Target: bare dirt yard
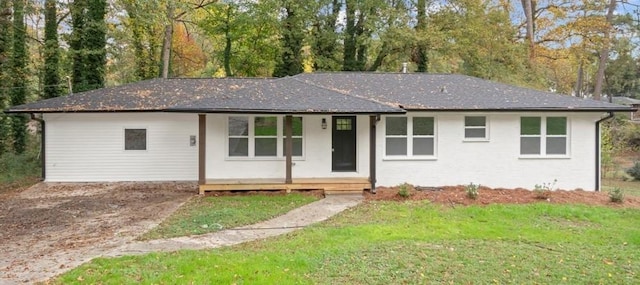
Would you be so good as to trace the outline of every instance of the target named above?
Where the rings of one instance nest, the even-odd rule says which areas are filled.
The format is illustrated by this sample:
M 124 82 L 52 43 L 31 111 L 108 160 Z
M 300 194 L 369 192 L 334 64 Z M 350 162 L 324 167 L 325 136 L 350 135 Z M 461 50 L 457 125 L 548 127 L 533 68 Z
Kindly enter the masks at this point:
M 5 192 L 0 195 L 0 273 L 0 284 L 18 284 L 42 281 L 79 265 L 96 256 L 129 242 L 156 225 L 191 197 L 197 195 L 196 185 L 192 183 L 102 183 L 70 184 L 58 183 L 52 184 L 40 183 L 26 189 Z
M 539 197 L 536 192 L 524 189 L 493 189 L 486 187 L 479 187 L 477 199 L 471 199 L 466 196 L 465 186 L 461 185 L 459 186 L 431 187 L 417 187 L 409 186 L 410 197 L 401 197 L 398 193 L 399 187 L 377 187 L 377 194 L 373 194 L 369 193 L 365 194 L 366 200 L 394 200 L 398 201 L 407 200 L 428 200 L 435 203 L 451 206 L 464 205 L 483 205 L 500 203 L 505 204 L 548 203 L 566 203 L 592 205 L 618 207 L 623 207 L 640 208 L 640 197 L 634 196 L 626 196 L 623 203 L 614 203 L 610 201 L 607 192 L 597 192 L 577 190 L 570 191 L 558 190 L 546 192 L 546 197 Z

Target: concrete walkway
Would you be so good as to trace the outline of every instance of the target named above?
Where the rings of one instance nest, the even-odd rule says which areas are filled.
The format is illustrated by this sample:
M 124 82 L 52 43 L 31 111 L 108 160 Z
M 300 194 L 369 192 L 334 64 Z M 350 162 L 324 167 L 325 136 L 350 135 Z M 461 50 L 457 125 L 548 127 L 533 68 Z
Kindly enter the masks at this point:
M 255 224 L 204 235 L 192 236 L 130 243 L 102 255 L 106 257 L 114 257 L 128 255 L 136 255 L 154 252 L 168 252 L 186 249 L 202 249 L 215 248 L 234 245 L 250 241 L 281 235 L 327 219 L 351 207 L 358 205 L 363 199 L 363 195 L 333 195 L 293 210 L 281 216 Z

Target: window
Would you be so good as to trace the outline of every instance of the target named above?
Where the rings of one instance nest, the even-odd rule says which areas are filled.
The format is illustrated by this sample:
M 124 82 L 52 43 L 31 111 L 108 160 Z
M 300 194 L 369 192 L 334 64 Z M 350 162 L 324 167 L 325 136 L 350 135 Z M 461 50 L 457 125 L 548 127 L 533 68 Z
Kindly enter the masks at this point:
M 284 156 L 284 138 L 285 121 L 283 116 L 230 116 L 228 119 L 228 157 L 260 157 L 271 158 Z M 292 124 L 293 156 L 303 156 L 303 126 L 301 117 L 292 117 Z
M 125 129 L 124 134 L 125 150 L 147 150 L 147 138 L 146 134 L 147 130 L 145 129 Z
M 525 155 L 566 155 L 568 142 L 567 129 L 567 117 L 521 117 L 520 154 Z
M 254 129 L 255 141 L 254 146 L 255 150 L 254 151 L 255 156 L 277 156 L 277 135 L 278 133 L 277 128 L 278 126 L 277 121 L 277 117 L 254 117 Z
M 292 142 L 293 146 L 292 151 L 292 156 L 302 156 L 302 151 L 303 147 L 302 143 L 303 139 L 303 135 L 302 131 L 303 131 L 302 117 L 292 117 Z M 283 118 L 282 130 L 283 128 L 282 152 L 284 156 L 285 142 L 284 144 L 285 136 L 284 132 L 285 126 L 285 121 Z
M 385 152 L 387 156 L 433 156 L 435 152 L 435 129 L 433 117 L 387 117 L 385 128 Z
M 465 116 L 464 138 L 467 140 L 485 140 L 488 138 L 487 129 L 487 121 L 485 116 Z

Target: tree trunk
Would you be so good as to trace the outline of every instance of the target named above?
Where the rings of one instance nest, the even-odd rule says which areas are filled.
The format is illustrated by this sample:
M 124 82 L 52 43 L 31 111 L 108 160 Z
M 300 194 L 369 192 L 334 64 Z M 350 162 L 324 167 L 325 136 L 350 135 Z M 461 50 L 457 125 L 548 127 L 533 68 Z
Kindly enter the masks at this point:
M 575 96 L 578 97 L 582 97 L 583 93 L 582 94 L 584 77 L 583 67 L 583 63 L 581 60 L 578 71 L 576 86 L 575 89 Z
M 427 6 L 426 4 L 426 0 L 417 0 L 417 22 L 416 29 L 418 40 L 417 46 L 417 50 L 415 55 L 415 59 L 417 66 L 417 72 L 427 72 L 428 70 L 429 59 L 428 58 L 428 48 L 425 42 L 424 42 L 422 33 L 426 31 L 427 22 L 426 11 Z
M 535 53 L 534 30 L 534 24 L 533 13 L 532 0 L 522 0 L 523 8 L 525 13 L 526 21 L 526 39 L 528 44 L 529 50 L 529 60 L 532 61 L 535 57 Z
M 606 67 L 607 62 L 609 57 L 609 53 L 611 38 L 610 38 L 613 20 L 614 13 L 616 6 L 616 0 L 610 0 L 606 17 L 606 21 L 608 25 L 604 32 L 604 39 L 603 46 L 600 52 L 599 56 L 598 69 L 596 74 L 594 91 L 593 96 L 593 100 L 600 100 L 601 95 L 603 87 L 604 75 Z
M 230 34 L 231 8 L 232 10 L 231 5 L 227 5 L 227 14 L 224 33 L 225 32 L 225 41 L 224 57 L 223 61 L 225 72 L 225 76 L 229 77 L 233 76 L 232 73 L 230 63 L 231 58 L 232 40 Z
M 165 27 L 164 39 L 162 53 L 162 61 L 161 78 L 167 79 L 169 75 L 169 68 L 170 62 L 172 41 L 173 31 L 174 11 L 174 7 L 171 0 L 167 4 L 167 23 Z

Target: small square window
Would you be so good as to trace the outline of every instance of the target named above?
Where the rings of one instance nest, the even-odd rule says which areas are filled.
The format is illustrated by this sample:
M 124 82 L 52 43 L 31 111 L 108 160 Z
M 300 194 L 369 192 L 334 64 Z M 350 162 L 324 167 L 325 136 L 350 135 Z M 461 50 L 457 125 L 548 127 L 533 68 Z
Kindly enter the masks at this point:
M 352 130 L 352 120 L 350 119 L 336 119 L 336 130 L 341 130 L 348 131 Z
M 464 121 L 465 125 L 464 134 L 465 139 L 472 140 L 487 140 L 487 121 L 485 116 L 465 116 Z
M 125 129 L 125 150 L 147 150 L 147 135 L 146 137 L 147 129 Z

